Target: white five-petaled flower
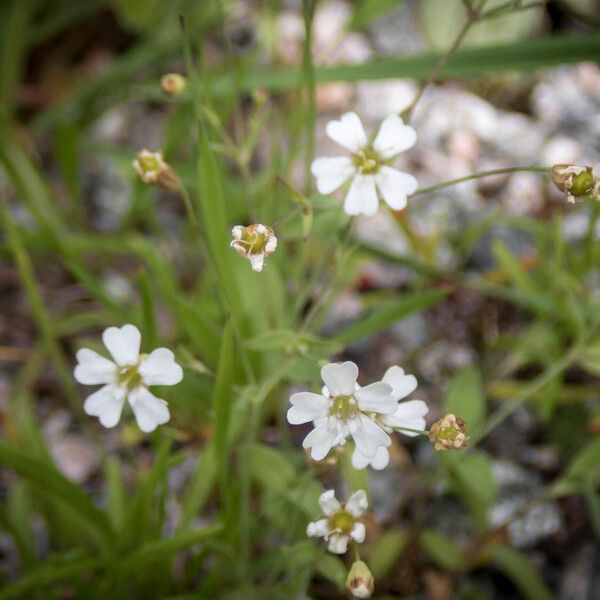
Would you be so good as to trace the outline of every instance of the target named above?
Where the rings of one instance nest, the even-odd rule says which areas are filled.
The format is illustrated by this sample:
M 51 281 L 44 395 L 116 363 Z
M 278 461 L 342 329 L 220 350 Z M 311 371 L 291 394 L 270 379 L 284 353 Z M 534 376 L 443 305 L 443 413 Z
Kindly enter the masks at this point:
M 328 541 L 328 551 L 337 554 L 342 554 L 346 552 L 348 543 L 352 537 L 359 544 L 364 541 L 366 533 L 364 524 L 356 520 L 364 514 L 368 506 L 367 496 L 364 490 L 360 490 L 352 494 L 344 506 L 335 497 L 334 490 L 328 490 L 320 496 L 319 503 L 324 515 L 322 519 L 309 523 L 307 527 L 307 536 L 312 537 L 322 537 Z
M 383 382 L 388 383 L 392 388 L 392 395 L 397 404 L 395 412 L 391 414 L 373 415 L 375 422 L 388 433 L 397 430 L 405 435 L 413 437 L 425 429 L 426 423 L 424 417 L 429 410 L 426 404 L 421 400 L 400 401 L 413 392 L 417 386 L 417 380 L 413 375 L 407 374 L 398 366 L 392 366 L 386 372 L 383 378 Z M 389 463 L 390 458 L 388 448 L 380 445 L 373 457 L 364 456 L 357 447 L 352 455 L 352 463 L 355 468 L 360 469 L 370 466 L 377 470 L 383 470 Z
M 390 167 L 386 163 L 403 151 L 415 145 L 417 135 L 414 129 L 404 123 L 401 117 L 395 114 L 386 117 L 372 143 L 369 142 L 360 119 L 355 112 L 345 113 L 339 120 L 329 122 L 326 127 L 326 132 L 329 137 L 351 152 L 351 156 L 318 158 L 312 162 L 311 171 L 316 178 L 318 191 L 323 194 L 330 194 L 350 179 L 352 180 L 344 202 L 344 211 L 350 215 L 373 215 L 378 209 L 378 190 L 384 201 L 394 210 L 400 210 L 406 207 L 407 196 L 415 192 L 418 186 L 417 180 L 411 175 Z
M 350 361 L 339 364 L 332 363 L 324 366 L 320 372 L 326 387 L 321 394 L 302 392 L 293 394 L 290 399 L 292 406 L 287 413 L 288 421 L 292 424 L 314 423 L 315 427 L 306 437 L 303 442 L 303 448 L 311 448 L 311 455 L 314 460 L 322 460 L 334 446 L 345 444 L 347 436 L 352 436 L 356 446 L 365 457 L 373 458 L 380 446 L 388 446 L 392 443 L 389 435 L 368 415 L 391 415 L 398 410 L 398 404 L 393 394 L 392 386 L 384 382 L 376 382 L 364 387 L 357 387 L 358 366 Z
M 273 253 L 277 247 L 277 238 L 270 227 L 260 224 L 253 224 L 245 227 L 240 225 L 233 227 L 232 232 L 233 239 L 230 244 L 241 256 L 249 259 L 253 270 L 258 272 L 262 271 L 265 257 Z
M 76 355 L 78 363 L 74 371 L 74 377 L 80 383 L 88 385 L 104 384 L 101 388 L 87 398 L 84 405 L 85 412 L 89 415 L 98 417 L 104 427 L 113 427 L 119 422 L 125 399 L 129 401 L 140 429 L 145 432 L 151 432 L 159 425 L 167 422 L 171 418 L 166 401 L 154 396 L 146 387 L 154 385 L 175 385 L 183 379 L 183 369 L 175 362 L 173 353 L 166 348 L 157 348 L 147 355 L 140 354 L 141 336 L 140 331 L 133 325 L 127 324 L 120 328 L 110 327 L 103 332 L 102 340 L 112 357 L 112 361 L 87 348 L 80 349 Z

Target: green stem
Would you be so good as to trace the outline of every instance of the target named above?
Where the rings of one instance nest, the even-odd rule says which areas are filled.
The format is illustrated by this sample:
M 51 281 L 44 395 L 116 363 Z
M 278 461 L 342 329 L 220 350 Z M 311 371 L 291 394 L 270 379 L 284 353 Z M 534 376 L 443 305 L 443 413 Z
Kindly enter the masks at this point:
M 182 183 L 179 188 L 180 194 L 185 206 L 188 218 L 191 224 L 195 228 L 197 228 L 199 224 L 194 207 L 192 200 L 189 193 Z
M 527 167 L 513 167 L 503 168 L 480 172 L 463 177 L 443 182 L 433 185 L 417 189 L 410 197 L 413 197 L 429 193 L 464 182 L 489 176 L 505 174 L 517 172 L 550 172 L 551 167 L 541 166 L 531 166 Z
M 403 111 L 402 115 L 406 121 L 410 120 L 416 106 L 426 90 L 442 71 L 450 58 L 459 47 L 472 25 L 478 20 L 479 16 L 478 11 L 469 4 L 470 10 L 468 8 L 468 17 L 448 51 L 442 56 L 431 72 L 428 78 L 415 97 L 407 109 Z
M 312 43 L 313 21 L 317 0 L 303 0 L 302 6 L 305 30 L 305 37 L 303 47 L 302 74 L 306 101 L 306 155 L 305 178 L 305 193 L 309 194 L 311 186 L 311 166 L 314 154 L 315 138 L 316 107 L 315 88 L 315 72 L 312 54 Z
M 581 341 L 572 346 L 572 347 L 563 357 L 535 379 L 515 398 L 511 401 L 507 401 L 491 415 L 482 431 L 470 439 L 470 444 L 474 445 L 484 438 L 494 429 L 513 413 L 516 409 L 522 405 L 533 395 L 552 379 L 570 367 L 573 363 L 577 361 L 585 347 L 585 343 Z

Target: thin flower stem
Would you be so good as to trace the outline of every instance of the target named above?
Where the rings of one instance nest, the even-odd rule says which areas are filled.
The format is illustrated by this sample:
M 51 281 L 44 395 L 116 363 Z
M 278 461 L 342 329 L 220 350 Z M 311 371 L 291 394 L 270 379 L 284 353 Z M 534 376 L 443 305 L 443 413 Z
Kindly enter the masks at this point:
M 302 72 L 305 98 L 306 104 L 306 155 L 305 178 L 305 192 L 309 194 L 311 186 L 311 173 L 310 169 L 314 154 L 315 136 L 316 108 L 316 101 L 315 92 L 316 88 L 314 63 L 312 53 L 313 20 L 316 7 L 317 0 L 303 0 L 302 4 L 305 32 L 305 37 L 303 47 Z
M 425 91 L 429 86 L 437 77 L 445 67 L 449 59 L 459 47 L 471 27 L 479 18 L 479 12 L 469 2 L 467 7 L 468 17 L 448 51 L 442 56 L 431 72 L 426 82 L 422 85 L 417 94 L 407 109 L 404 110 L 401 114 L 407 122 L 410 121 L 416 106 L 422 97 Z
M 199 224 L 191 198 L 188 191 L 182 183 L 179 188 L 180 194 L 185 206 L 188 218 L 191 224 L 195 228 L 197 228 Z
M 529 383 L 521 393 L 511 401 L 507 401 L 491 415 L 482 431 L 471 437 L 470 444 L 474 445 L 484 438 L 530 398 L 553 378 L 566 370 L 579 359 L 585 347 L 585 341 L 580 341 L 573 345 L 571 349 L 564 355 L 562 359 L 556 362 L 549 368 L 535 379 Z
M 543 166 L 530 166 L 528 167 L 513 167 L 503 168 L 487 171 L 480 172 L 463 177 L 443 182 L 433 185 L 417 189 L 410 197 L 413 197 L 429 193 L 464 182 L 489 176 L 505 174 L 517 172 L 550 172 L 551 167 Z
M 355 541 L 353 541 L 353 547 L 354 551 L 355 561 L 361 561 L 361 557 L 360 553 L 359 544 Z
M 405 431 L 415 433 L 420 435 L 429 436 L 429 432 L 425 430 L 422 430 L 405 427 L 395 427 L 394 429 L 399 432 L 401 432 Z
M 346 249 L 341 258 L 337 261 L 337 265 L 333 268 L 331 277 L 305 316 L 300 328 L 300 332 L 305 332 L 315 317 L 318 311 L 336 282 L 338 277 L 343 271 L 340 267 L 355 250 L 354 244 L 350 244 Z M 347 242 L 351 237 L 354 221 L 352 218 L 346 228 L 342 236 L 342 246 L 346 246 Z

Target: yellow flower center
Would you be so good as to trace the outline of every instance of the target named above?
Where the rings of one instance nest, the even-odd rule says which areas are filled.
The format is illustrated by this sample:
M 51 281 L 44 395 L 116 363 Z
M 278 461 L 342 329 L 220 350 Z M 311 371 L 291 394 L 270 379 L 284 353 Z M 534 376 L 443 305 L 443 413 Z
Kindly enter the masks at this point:
M 143 381 L 141 376 L 138 370 L 138 365 L 129 365 L 120 368 L 117 378 L 118 384 L 123 387 L 130 391 L 142 385 Z
M 328 413 L 329 416 L 334 416 L 344 421 L 357 417 L 358 411 L 356 401 L 352 395 L 341 395 L 331 399 L 331 404 Z
M 342 510 L 335 513 L 330 517 L 329 523 L 331 530 L 337 530 L 343 534 L 349 535 L 353 528 L 355 520 L 353 516 L 346 511 Z
M 358 153 L 353 155 L 352 158 L 354 167 L 361 173 L 367 175 L 371 175 L 377 173 L 383 161 L 377 152 L 372 147 L 366 147 Z
M 452 425 L 439 431 L 438 436 L 439 439 L 453 441 L 457 436 L 460 432 L 458 428 Z
M 138 161 L 142 171 L 146 174 L 151 172 L 155 172 L 160 169 L 160 165 L 158 159 L 154 156 L 150 155 L 138 156 Z
M 264 249 L 273 231 L 268 228 L 264 233 L 258 233 L 256 225 L 251 225 L 244 228 L 242 234 L 240 242 L 243 244 L 248 254 L 260 254 Z

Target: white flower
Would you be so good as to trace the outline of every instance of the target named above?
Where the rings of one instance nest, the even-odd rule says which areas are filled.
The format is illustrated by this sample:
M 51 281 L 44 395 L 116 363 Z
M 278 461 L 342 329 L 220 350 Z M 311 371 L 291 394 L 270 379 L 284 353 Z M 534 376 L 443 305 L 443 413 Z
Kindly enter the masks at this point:
M 127 324 L 120 328 L 110 327 L 103 332 L 102 339 L 114 362 L 87 348 L 80 349 L 76 355 L 78 363 L 74 371 L 74 377 L 80 383 L 88 385 L 104 384 L 101 388 L 87 398 L 84 405 L 85 412 L 89 415 L 98 417 L 104 427 L 113 427 L 119 422 L 125 399 L 129 401 L 140 429 L 145 432 L 151 432 L 159 425 L 168 422 L 170 415 L 166 401 L 154 396 L 146 387 L 154 385 L 175 385 L 183 379 L 183 372 L 180 366 L 175 362 L 173 353 L 166 348 L 157 348 L 147 355 L 140 354 L 141 336 L 140 331 L 133 325 Z
M 345 444 L 347 436 L 351 436 L 363 455 L 371 458 L 375 456 L 378 446 L 390 446 L 391 440 L 387 434 L 368 414 L 376 414 L 390 415 L 398 409 L 397 403 L 392 394 L 392 387 L 388 383 L 376 382 L 361 388 L 357 386 L 358 368 L 352 361 L 339 364 L 326 364 L 320 372 L 326 387 L 321 394 L 302 392 L 293 394 L 290 399 L 292 406 L 287 413 L 287 419 L 292 424 L 301 424 L 313 421 L 315 428 L 304 438 L 303 448 L 311 448 L 311 455 L 314 460 L 322 460 L 334 446 Z
M 364 490 L 360 490 L 352 494 L 344 506 L 335 497 L 334 490 L 329 490 L 320 495 L 319 502 L 325 518 L 309 523 L 307 527 L 307 536 L 312 537 L 322 537 L 328 541 L 328 551 L 337 554 L 342 554 L 346 552 L 348 543 L 352 537 L 357 543 L 361 543 L 365 540 L 366 530 L 364 524 L 356 520 L 364 514 L 368 506 L 367 496 Z
M 277 239 L 273 231 L 270 227 L 260 224 L 255 224 L 245 227 L 240 225 L 233 227 L 232 232 L 233 239 L 230 245 L 242 256 L 249 259 L 253 270 L 258 272 L 262 271 L 265 256 L 272 254 L 277 247 Z
M 134 169 L 143 182 L 152 185 L 171 191 L 178 191 L 181 187 L 181 181 L 171 166 L 165 162 L 161 151 L 153 152 L 143 149 L 138 154 L 132 163 Z
M 392 395 L 396 403 L 396 410 L 392 414 L 378 415 L 371 416 L 379 426 L 388 433 L 396 430 L 412 438 L 419 434 L 413 430 L 424 431 L 426 424 L 424 417 L 429 410 L 426 404 L 421 400 L 400 401 L 414 391 L 417 386 L 416 378 L 412 375 L 408 375 L 398 366 L 392 366 L 386 372 L 383 378 L 383 382 L 388 383 L 392 388 Z M 370 466 L 377 470 L 382 470 L 389 464 L 390 456 L 386 447 L 379 446 L 374 456 L 370 457 L 363 454 L 357 446 L 352 457 L 352 463 L 355 468 L 360 469 Z
M 373 215 L 378 209 L 378 198 L 377 189 L 385 202 L 394 210 L 400 210 L 406 207 L 407 197 L 418 189 L 417 180 L 411 175 L 390 167 L 386 163 L 398 154 L 414 145 L 417 137 L 414 128 L 404 124 L 400 116 L 393 114 L 385 118 L 372 144 L 369 143 L 360 119 L 355 112 L 343 114 L 339 121 L 330 121 L 325 129 L 329 137 L 351 152 L 351 156 L 318 158 L 312 162 L 311 171 L 316 178 L 317 188 L 320 193 L 329 195 L 348 180 L 352 181 L 344 202 L 344 211 L 350 215 Z

